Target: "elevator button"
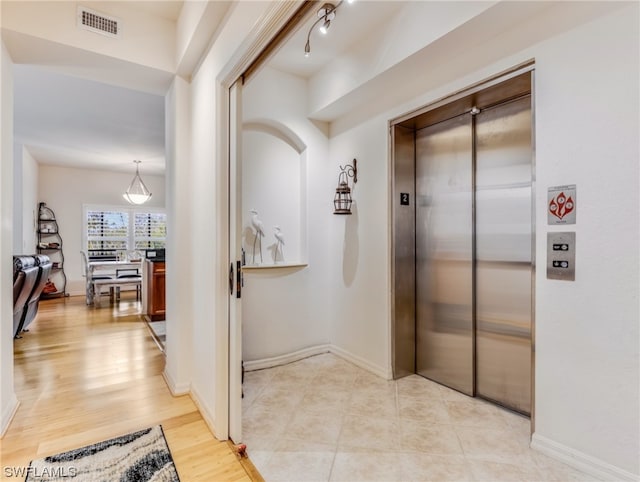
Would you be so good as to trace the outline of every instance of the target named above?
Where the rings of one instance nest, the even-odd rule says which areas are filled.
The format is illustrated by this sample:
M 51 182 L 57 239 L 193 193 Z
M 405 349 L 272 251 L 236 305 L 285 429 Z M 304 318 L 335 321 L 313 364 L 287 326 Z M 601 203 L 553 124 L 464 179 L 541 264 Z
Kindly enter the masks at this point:
M 547 278 L 558 280 L 575 281 L 576 257 L 576 232 L 547 232 Z

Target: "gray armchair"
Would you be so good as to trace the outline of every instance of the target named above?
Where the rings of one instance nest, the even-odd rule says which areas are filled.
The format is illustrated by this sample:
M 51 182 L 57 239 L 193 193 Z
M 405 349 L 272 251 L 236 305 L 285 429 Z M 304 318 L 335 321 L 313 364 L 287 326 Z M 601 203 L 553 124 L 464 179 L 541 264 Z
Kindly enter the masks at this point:
M 13 319 L 13 338 L 22 338 L 19 334 L 22 328 L 27 315 L 30 299 L 38 280 L 39 268 L 36 264 L 36 259 L 32 256 L 14 256 L 14 296 Z

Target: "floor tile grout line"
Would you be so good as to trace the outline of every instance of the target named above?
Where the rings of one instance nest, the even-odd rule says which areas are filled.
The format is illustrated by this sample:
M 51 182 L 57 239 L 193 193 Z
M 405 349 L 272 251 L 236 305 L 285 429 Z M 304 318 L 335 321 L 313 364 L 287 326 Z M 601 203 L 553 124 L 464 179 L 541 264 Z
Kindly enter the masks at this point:
M 472 470 L 471 465 L 473 461 L 482 464 L 495 464 L 499 466 L 510 465 L 518 469 L 530 470 L 541 475 L 541 479 L 545 480 L 543 460 L 532 457 L 529 451 L 523 450 L 513 454 L 513 459 L 493 460 L 491 454 L 487 457 L 480 455 L 476 457 L 466 449 L 463 443 L 460 430 L 470 429 L 479 433 L 490 431 L 512 434 L 516 442 L 524 432 L 518 424 L 512 422 L 512 418 L 504 417 L 505 426 L 488 426 L 469 424 L 465 420 L 461 423 L 453 423 L 453 419 L 449 418 L 449 423 L 435 423 L 436 425 L 447 426 L 453 430 L 460 452 L 456 455 L 463 464 L 466 473 L 470 480 L 479 480 L 477 474 L 483 473 L 488 467 L 478 466 L 480 472 Z M 442 454 L 426 453 L 421 450 L 415 450 L 411 451 L 402 449 L 402 428 L 401 403 L 402 395 L 398 381 L 393 381 L 393 392 L 384 391 L 380 394 L 386 398 L 391 395 L 394 401 L 395 429 L 398 435 L 399 444 L 396 449 L 387 452 L 376 449 L 370 451 L 377 453 L 392 453 L 396 456 L 407 453 L 414 454 L 425 454 L 431 457 L 441 457 L 454 454 Z M 328 480 L 338 475 L 336 471 L 345 429 L 347 418 L 357 416 L 345 409 L 344 411 L 338 411 L 340 419 L 339 430 L 333 449 L 333 456 L 329 467 Z M 348 407 L 352 404 L 354 395 L 359 387 L 374 390 L 376 384 L 358 383 L 358 381 L 366 378 L 365 373 L 360 367 L 356 367 L 348 391 L 348 396 L 345 401 L 339 402 Z M 435 392 L 430 389 L 432 393 L 425 393 L 425 397 L 442 402 L 448 411 L 457 402 L 463 402 L 471 407 L 477 404 L 474 399 L 465 400 L 453 399 L 447 399 L 447 394 L 442 390 Z M 296 414 L 301 412 L 303 396 L 297 403 L 295 407 Z M 306 367 L 311 370 L 328 368 L 330 371 L 341 368 L 328 366 L 324 367 Z M 526 463 L 521 460 L 521 455 L 529 455 L 532 463 Z M 336 382 L 335 389 L 341 390 L 347 387 L 342 383 Z M 298 388 L 292 379 L 290 390 Z M 356 449 L 353 455 L 357 456 L 362 453 Z M 402 470 L 399 470 L 398 477 L 402 478 Z M 389 420 L 383 416 L 378 418 Z M 432 420 L 427 424 L 435 424 Z M 421 423 L 417 421 L 412 423 Z
M 327 482 L 330 482 L 332 479 L 335 466 L 336 459 L 338 454 L 343 433 L 346 419 L 348 412 L 345 411 L 342 415 L 339 434 L 335 444 L 335 449 Z M 353 398 L 354 387 L 357 379 L 357 375 L 355 379 L 349 390 L 349 394 L 345 403 L 346 407 L 349 407 Z

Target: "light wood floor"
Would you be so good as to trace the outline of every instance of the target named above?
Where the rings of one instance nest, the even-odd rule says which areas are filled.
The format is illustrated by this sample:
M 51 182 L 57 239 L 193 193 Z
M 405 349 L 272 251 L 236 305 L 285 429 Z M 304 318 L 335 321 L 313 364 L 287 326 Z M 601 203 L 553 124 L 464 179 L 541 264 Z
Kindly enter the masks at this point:
M 157 424 L 161 423 L 182 482 L 201 481 L 239 481 L 262 480 L 249 463 L 239 461 L 229 443 L 217 441 L 212 435 L 189 395 L 175 397 L 171 395 L 162 377 L 165 360 L 152 338 L 147 326 L 138 314 L 140 305 L 126 293 L 120 303 L 111 305 L 105 298 L 100 308 L 86 307 L 83 297 L 41 301 L 37 319 L 23 338 L 14 341 L 16 393 L 21 405 L 6 435 L 0 442 L 1 480 L 7 479 L 5 467 L 26 467 L 32 459 L 83 446 Z

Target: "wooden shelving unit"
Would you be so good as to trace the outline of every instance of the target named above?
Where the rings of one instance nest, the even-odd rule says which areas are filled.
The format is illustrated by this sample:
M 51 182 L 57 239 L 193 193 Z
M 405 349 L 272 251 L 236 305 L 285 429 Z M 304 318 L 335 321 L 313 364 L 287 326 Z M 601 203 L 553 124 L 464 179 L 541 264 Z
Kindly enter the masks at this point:
M 66 296 L 66 285 L 67 281 L 64 269 L 64 261 L 63 244 L 55 214 L 44 202 L 39 203 L 38 222 L 37 230 L 38 238 L 37 253 L 47 255 L 51 259 L 52 265 L 50 276 L 50 280 L 54 283 L 58 290 L 53 293 L 42 293 L 40 298 L 44 299 L 55 298 Z

